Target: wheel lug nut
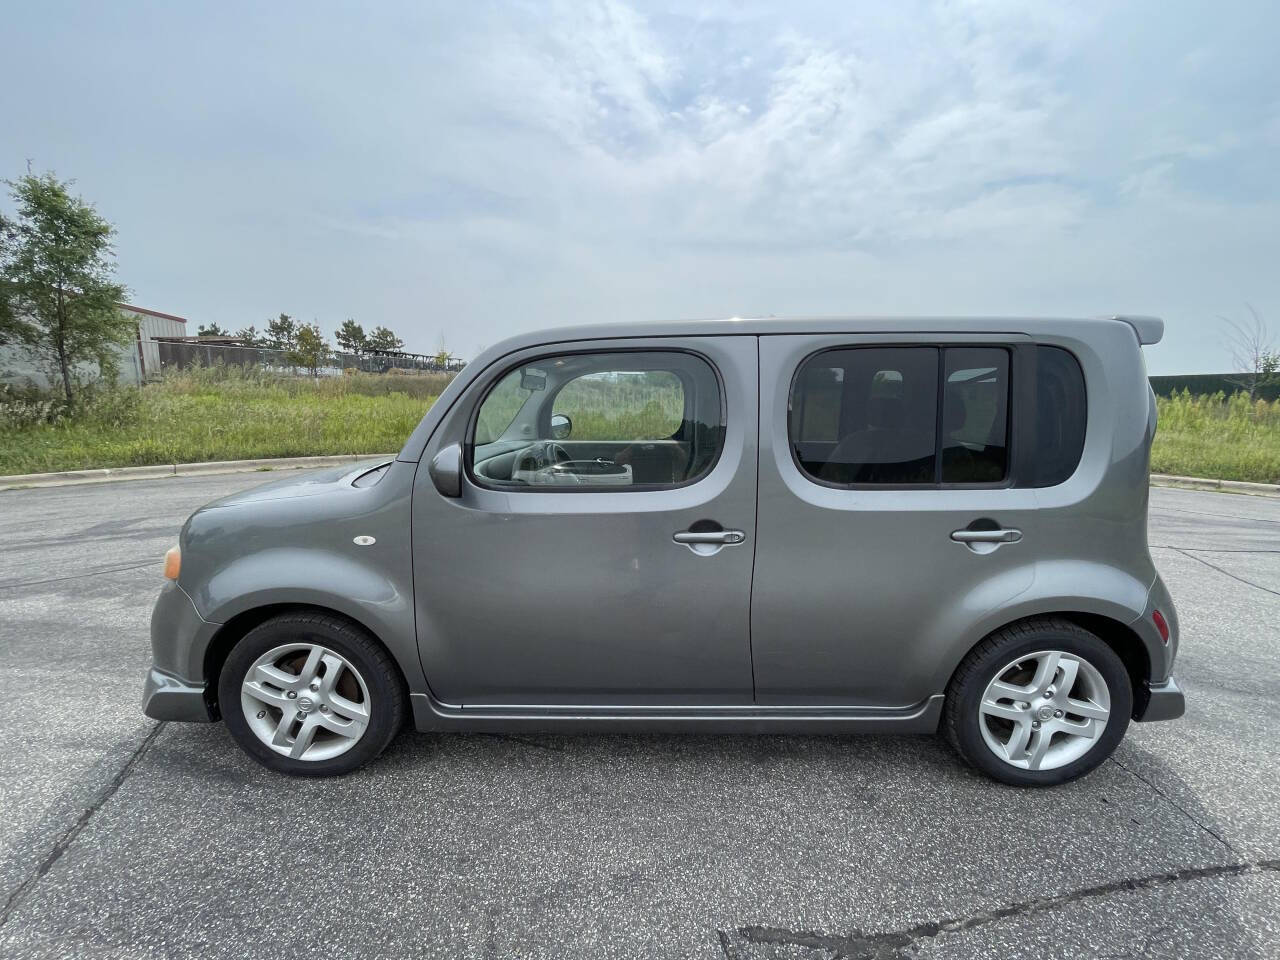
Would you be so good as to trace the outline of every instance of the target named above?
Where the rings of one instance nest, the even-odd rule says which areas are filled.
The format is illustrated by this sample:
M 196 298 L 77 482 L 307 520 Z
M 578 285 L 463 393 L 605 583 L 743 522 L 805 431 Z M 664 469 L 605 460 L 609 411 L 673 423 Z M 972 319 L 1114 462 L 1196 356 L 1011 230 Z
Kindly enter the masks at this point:
M 320 707 L 320 711 L 328 713 L 328 709 L 327 705 L 322 704 Z
M 288 691 L 286 696 L 290 699 L 296 699 L 297 695 L 296 691 Z
M 1054 714 L 1055 718 L 1062 718 L 1064 715 L 1064 711 L 1060 710 L 1056 710 Z
M 1039 729 L 1041 725 L 1039 721 L 1033 721 L 1032 725 L 1033 729 Z
M 319 680 L 313 680 L 310 685 L 310 689 L 314 691 L 318 690 L 320 686 Z

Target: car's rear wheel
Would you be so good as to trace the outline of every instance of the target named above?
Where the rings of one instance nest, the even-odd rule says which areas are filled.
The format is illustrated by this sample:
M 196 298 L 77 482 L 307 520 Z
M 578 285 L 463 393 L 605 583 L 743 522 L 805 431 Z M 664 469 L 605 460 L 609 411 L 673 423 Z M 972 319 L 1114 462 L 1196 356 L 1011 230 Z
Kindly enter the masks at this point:
M 1056 618 L 1036 618 L 997 631 L 970 652 L 956 672 L 948 689 L 942 729 L 961 756 L 976 768 L 1000 781 L 1021 786 L 1048 786 L 1072 780 L 1098 767 L 1114 750 L 1126 731 L 1132 709 L 1132 687 L 1126 668 L 1116 653 L 1100 638 L 1072 622 Z
M 332 615 L 302 612 L 274 617 L 252 630 L 232 649 L 219 678 L 219 702 L 227 727 L 245 752 L 272 770 L 296 775 L 331 776 L 350 772 L 378 755 L 401 728 L 407 713 L 402 679 L 386 651 L 370 636 L 351 622 Z

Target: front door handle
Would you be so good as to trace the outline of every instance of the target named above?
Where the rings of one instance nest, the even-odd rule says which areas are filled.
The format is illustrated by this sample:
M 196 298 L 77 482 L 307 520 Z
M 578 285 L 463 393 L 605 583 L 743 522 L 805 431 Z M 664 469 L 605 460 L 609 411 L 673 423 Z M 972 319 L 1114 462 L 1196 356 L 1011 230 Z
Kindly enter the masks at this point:
M 746 536 L 742 530 L 731 530 L 705 531 L 692 531 L 688 530 L 677 532 L 673 535 L 674 542 L 683 544 L 696 545 L 715 545 L 738 544 L 745 542 Z
M 1022 532 L 1017 528 L 983 530 L 963 529 L 953 531 L 950 536 L 953 541 L 966 544 L 975 543 L 1008 543 L 1017 542 L 1022 539 Z

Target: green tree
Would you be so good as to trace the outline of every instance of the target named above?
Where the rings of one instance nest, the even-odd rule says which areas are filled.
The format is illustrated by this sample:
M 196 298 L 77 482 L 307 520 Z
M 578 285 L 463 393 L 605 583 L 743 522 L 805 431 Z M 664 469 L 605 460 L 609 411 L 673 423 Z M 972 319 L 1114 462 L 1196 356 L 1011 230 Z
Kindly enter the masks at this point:
M 335 339 L 339 347 L 345 352 L 359 354 L 367 348 L 367 338 L 362 326 L 349 317 L 335 333 Z
M 245 347 L 254 347 L 261 346 L 264 342 L 263 336 L 259 334 L 254 325 L 250 325 L 242 328 L 235 333 L 235 337 L 239 339 Z
M 3 296 L 4 291 L 0 290 L 0 345 L 26 343 L 30 343 L 35 334 L 35 329 L 31 323 L 17 312 L 20 308 L 7 296 Z M 0 231 L 0 246 L 4 243 L 4 234 Z
M 118 305 L 125 295 L 125 288 L 114 280 L 114 228 L 89 203 L 69 193 L 70 182 L 59 181 L 51 172 L 40 176 L 29 173 L 15 181 L 6 181 L 18 211 L 14 219 L 0 215 L 0 338 L 26 343 L 50 360 L 59 372 L 67 402 L 74 403 L 73 372 L 78 363 L 95 361 L 103 378 L 113 378 L 117 367 L 115 347 L 127 344 L 137 336 L 136 320 L 121 313 Z
M 207 325 L 202 324 L 198 327 L 197 336 L 225 337 L 230 336 L 229 332 L 221 327 L 215 322 L 212 322 Z
M 403 348 L 404 342 L 388 328 L 384 326 L 376 326 L 367 338 L 367 348 L 371 350 L 380 350 L 395 351 Z
M 325 363 L 331 351 L 330 345 L 326 342 L 318 325 L 313 323 L 297 325 L 294 348 L 289 352 L 288 359 L 294 365 L 306 367 L 312 376 L 316 375 L 319 367 Z
M 297 334 L 297 328 L 292 317 L 285 313 L 280 313 L 277 319 L 269 320 L 265 336 L 266 345 L 275 349 L 290 350 L 294 347 Z

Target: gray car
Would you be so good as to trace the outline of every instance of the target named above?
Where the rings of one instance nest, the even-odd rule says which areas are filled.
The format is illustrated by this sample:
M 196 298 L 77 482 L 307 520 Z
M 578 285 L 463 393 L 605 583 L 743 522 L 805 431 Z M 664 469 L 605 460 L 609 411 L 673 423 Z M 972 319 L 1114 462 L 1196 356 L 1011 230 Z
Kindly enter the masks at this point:
M 246 752 L 273 770 L 302 775 L 344 774 L 378 755 L 410 717 L 419 731 L 710 731 L 766 733 L 943 733 L 970 764 L 1014 785 L 1055 785 L 1091 771 L 1113 751 L 1130 722 L 1180 717 L 1184 698 L 1170 675 L 1179 639 L 1176 612 L 1147 550 L 1148 461 L 1157 418 L 1140 345 L 1159 342 L 1164 323 L 1151 317 L 1091 319 L 758 319 L 571 328 L 514 338 L 487 350 L 451 382 L 394 460 L 294 476 L 210 503 L 189 518 L 171 555 L 150 630 L 155 662 L 146 679 L 144 711 L 158 720 L 223 721 Z

